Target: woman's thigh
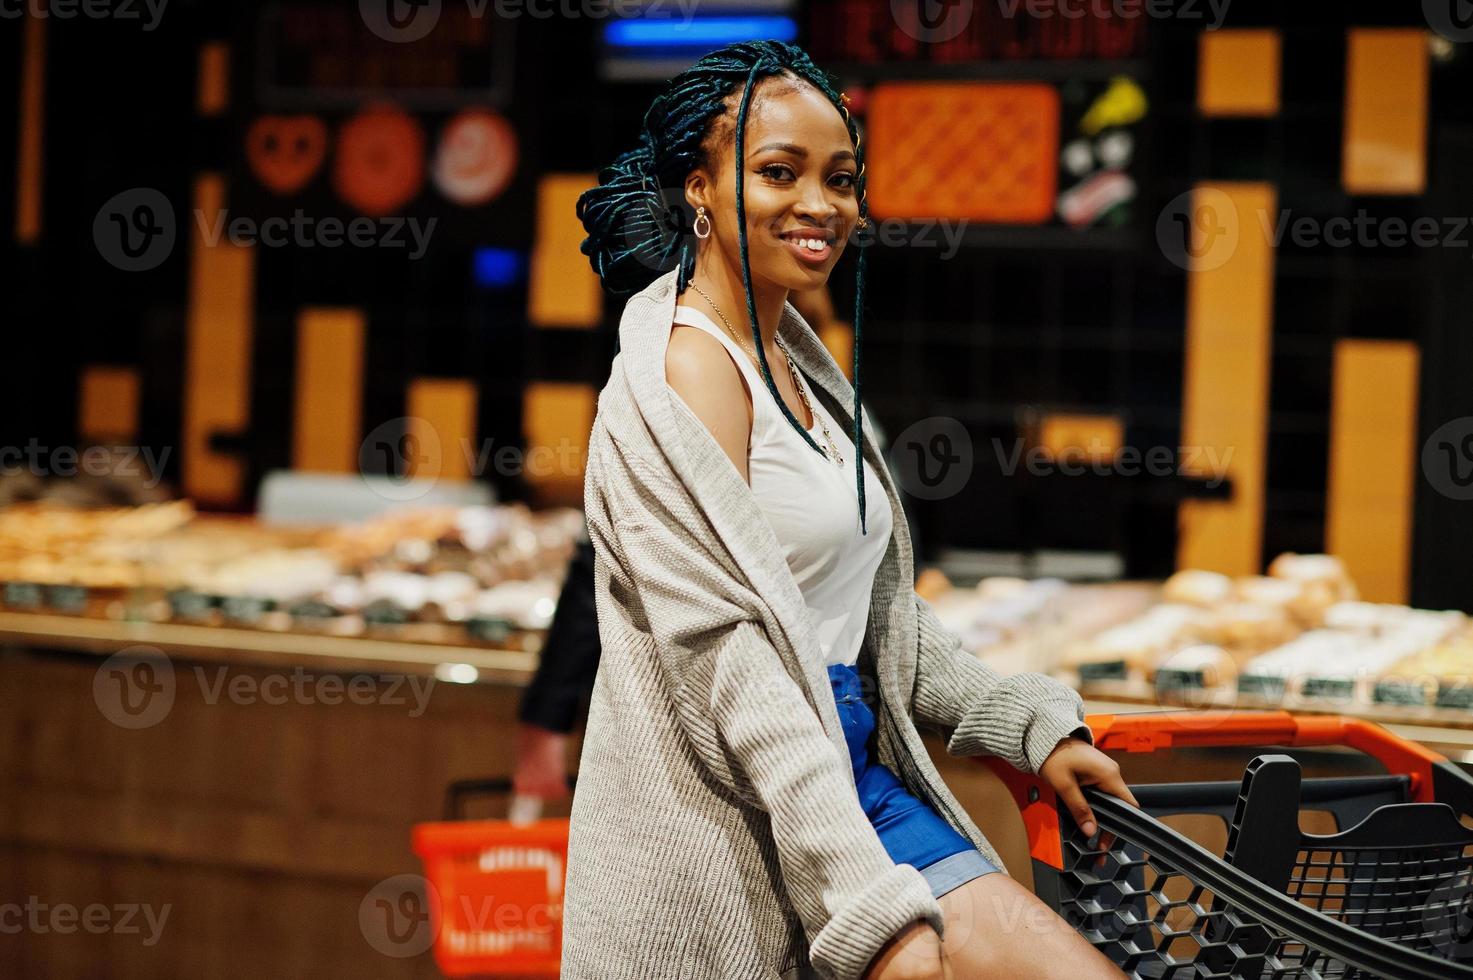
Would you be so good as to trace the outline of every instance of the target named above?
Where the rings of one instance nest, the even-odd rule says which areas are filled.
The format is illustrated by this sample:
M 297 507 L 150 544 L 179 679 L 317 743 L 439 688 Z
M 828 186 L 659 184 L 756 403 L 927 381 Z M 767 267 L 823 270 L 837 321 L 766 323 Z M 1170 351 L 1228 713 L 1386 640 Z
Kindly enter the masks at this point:
M 957 979 L 1006 975 L 1013 979 L 1058 977 L 1079 980 L 1123 977 L 1123 973 L 1032 892 L 1006 874 L 989 872 L 943 895 L 939 900 L 946 921 L 943 950 Z

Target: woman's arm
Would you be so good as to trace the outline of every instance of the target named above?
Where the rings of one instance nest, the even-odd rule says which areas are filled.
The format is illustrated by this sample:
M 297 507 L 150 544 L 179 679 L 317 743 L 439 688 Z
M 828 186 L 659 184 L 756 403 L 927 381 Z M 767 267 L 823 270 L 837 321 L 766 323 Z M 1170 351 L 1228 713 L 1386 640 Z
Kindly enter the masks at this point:
M 916 678 L 910 709 L 915 722 L 940 728 L 947 738 L 947 752 L 953 756 L 990 755 L 1003 758 L 1020 771 L 1036 774 L 1059 741 L 1071 735 L 1092 744 L 1092 734 L 1085 724 L 1082 700 L 1073 689 L 1041 673 L 1020 673 L 1004 676 L 961 647 L 960 639 L 944 627 L 925 600 L 916 595 L 918 634 Z
M 1081 788 L 1093 785 L 1137 807 L 1137 802 L 1123 779 L 1118 764 L 1094 746 L 1091 730 L 1084 723 L 1083 701 L 1073 689 L 1038 672 L 1002 675 L 962 648 L 959 638 L 944 628 L 924 599 L 917 596 L 918 652 L 916 683 L 912 698 L 912 713 L 917 721 L 941 727 L 948 736 L 947 751 L 954 756 L 991 755 L 1003 758 L 1020 771 L 1038 775 L 1059 796 L 1084 834 L 1093 835 L 1097 826 Z

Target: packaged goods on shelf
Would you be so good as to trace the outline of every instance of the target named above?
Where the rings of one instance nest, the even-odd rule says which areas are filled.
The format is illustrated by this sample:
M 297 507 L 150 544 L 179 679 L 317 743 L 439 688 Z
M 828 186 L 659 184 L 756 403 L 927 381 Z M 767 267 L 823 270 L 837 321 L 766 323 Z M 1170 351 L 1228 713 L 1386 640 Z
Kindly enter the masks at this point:
M 1210 611 L 1199 606 L 1172 602 L 1165 602 L 1154 606 L 1132 619 L 1107 629 L 1090 638 L 1074 644 L 1066 653 L 1065 665 L 1077 671 L 1081 681 L 1138 679 L 1153 671 L 1157 663 L 1200 640 L 1210 621 Z
M 581 512 L 570 508 L 535 512 L 520 504 L 462 507 L 406 508 L 360 523 L 310 528 L 269 526 L 244 518 L 199 516 L 183 502 L 103 511 L 82 511 L 52 506 L 18 506 L 0 512 L 0 600 L 12 611 L 61 611 L 112 617 L 352 634 L 366 630 L 393 629 L 402 637 L 436 642 L 447 633 L 404 633 L 409 627 L 452 628 L 472 639 L 499 642 L 515 631 L 539 631 L 548 626 L 567 564 L 585 523 Z
M 942 624 L 960 637 L 964 648 L 978 650 L 1015 639 L 1039 626 L 1046 615 L 1051 602 L 1067 589 L 1067 583 L 1058 579 L 1027 580 L 1015 578 L 994 577 L 981 580 L 974 590 L 954 590 L 936 599 L 932 606 Z

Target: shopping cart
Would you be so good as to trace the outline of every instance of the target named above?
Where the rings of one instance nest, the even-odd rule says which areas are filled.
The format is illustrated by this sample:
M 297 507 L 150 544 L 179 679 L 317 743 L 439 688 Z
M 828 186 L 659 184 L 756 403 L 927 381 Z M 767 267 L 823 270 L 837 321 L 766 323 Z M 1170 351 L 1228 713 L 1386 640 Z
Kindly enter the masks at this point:
M 1259 978 L 1473 978 L 1473 832 L 1461 819 L 1473 814 L 1473 779 L 1443 757 L 1360 718 L 1294 716 L 1282 711 L 1091 715 L 1087 720 L 1100 749 L 1142 753 L 1203 746 L 1345 746 L 1373 756 L 1386 768 L 1386 775 L 1302 779 L 1296 759 L 1279 753 L 1256 756 L 1240 781 L 1131 785 L 1140 810 L 1093 788 L 1085 790 L 1099 830 L 1085 838 L 1047 784 L 996 759 L 980 759 L 1004 780 L 1023 814 L 1031 852 L 1036 892 L 1131 977 Z M 1225 852 L 1219 856 L 1163 823 L 1161 817 L 1183 814 L 1216 814 L 1229 828 Z M 1337 830 L 1325 836 L 1301 832 L 1300 808 L 1329 812 Z
M 413 829 L 413 849 L 423 862 L 429 889 L 435 960 L 441 972 L 448 977 L 482 976 L 522 980 L 557 978 L 560 970 L 563 897 L 569 830 L 568 818 L 537 818 L 535 802 L 529 811 L 523 798 L 512 798 L 511 819 L 463 819 L 467 801 L 476 796 L 512 794 L 512 781 L 504 778 L 454 782 L 447 790 L 444 821 L 420 824 Z

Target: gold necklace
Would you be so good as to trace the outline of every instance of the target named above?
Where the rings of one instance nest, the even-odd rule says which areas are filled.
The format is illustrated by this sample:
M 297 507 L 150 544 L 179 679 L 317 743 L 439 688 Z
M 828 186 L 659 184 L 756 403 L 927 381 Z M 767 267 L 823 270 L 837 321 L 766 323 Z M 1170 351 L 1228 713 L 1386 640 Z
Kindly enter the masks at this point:
M 825 453 L 836 465 L 843 466 L 843 458 L 823 417 L 815 411 L 809 395 L 785 343 L 779 335 L 775 340 L 786 361 L 792 381 L 808 413 L 818 424 L 827 445 Z M 740 336 L 720 308 L 704 290 L 692 281 L 688 284 L 705 298 L 718 315 L 727 331 L 749 355 L 755 361 L 759 360 L 753 347 Z

